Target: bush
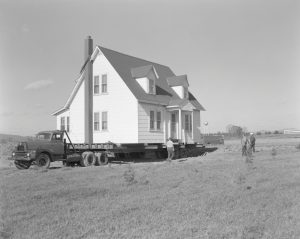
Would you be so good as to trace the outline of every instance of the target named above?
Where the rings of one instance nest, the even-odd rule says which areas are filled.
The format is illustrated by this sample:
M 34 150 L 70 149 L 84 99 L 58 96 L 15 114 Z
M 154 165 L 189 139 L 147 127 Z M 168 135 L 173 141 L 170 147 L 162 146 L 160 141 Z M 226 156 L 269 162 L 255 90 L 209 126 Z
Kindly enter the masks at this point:
M 125 171 L 123 175 L 124 178 L 126 183 L 131 184 L 136 183 L 135 176 L 135 172 L 133 168 L 132 168 L 130 164 L 129 164 L 128 168 Z
M 274 158 L 277 154 L 277 150 L 274 148 L 272 148 L 271 153 L 271 154 Z
M 260 132 L 255 133 L 258 135 L 259 135 L 263 134 Z
M 1 139 L 0 143 L 2 144 L 6 144 L 8 141 L 5 139 Z
M 297 146 L 296 144 L 296 149 L 299 150 L 300 150 L 300 142 Z

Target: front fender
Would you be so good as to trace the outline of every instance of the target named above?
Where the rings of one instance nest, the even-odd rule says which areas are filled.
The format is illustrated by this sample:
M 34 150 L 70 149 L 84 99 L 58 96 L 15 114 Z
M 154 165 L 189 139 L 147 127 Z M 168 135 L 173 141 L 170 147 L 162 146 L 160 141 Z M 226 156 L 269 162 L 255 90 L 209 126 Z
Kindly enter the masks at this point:
M 53 153 L 48 149 L 39 148 L 38 150 L 37 148 L 35 160 L 39 157 L 40 154 L 45 153 L 43 154 L 48 154 L 50 158 L 51 162 L 53 159 Z

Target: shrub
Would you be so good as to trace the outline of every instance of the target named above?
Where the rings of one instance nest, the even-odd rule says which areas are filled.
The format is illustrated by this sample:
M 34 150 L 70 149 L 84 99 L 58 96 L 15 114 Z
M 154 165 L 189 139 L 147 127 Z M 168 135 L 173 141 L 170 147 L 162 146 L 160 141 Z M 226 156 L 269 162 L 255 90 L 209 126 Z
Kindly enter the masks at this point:
M 297 146 L 296 144 L 296 149 L 299 150 L 300 150 L 300 142 Z
M 1 143 L 0 141 L 1 144 L 6 144 L 8 141 L 5 139 L 1 139 Z
M 135 172 L 133 168 L 132 168 L 130 164 L 129 164 L 128 168 L 125 171 L 123 175 L 124 179 L 126 183 L 131 184 L 136 183 L 135 176 Z
M 260 132 L 255 133 L 258 135 L 259 135 L 263 134 Z
M 271 154 L 274 158 L 277 154 L 277 150 L 274 148 L 272 148 L 271 153 Z

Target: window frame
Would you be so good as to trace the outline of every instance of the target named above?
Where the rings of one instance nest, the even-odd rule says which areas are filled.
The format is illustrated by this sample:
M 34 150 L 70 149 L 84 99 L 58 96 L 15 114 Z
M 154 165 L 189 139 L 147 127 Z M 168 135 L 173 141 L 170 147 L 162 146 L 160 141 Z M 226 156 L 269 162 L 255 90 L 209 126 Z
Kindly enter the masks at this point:
M 97 132 L 101 131 L 100 130 L 100 114 L 97 110 L 97 112 L 94 112 L 93 119 L 93 130 Z M 96 121 L 96 118 L 98 118 L 98 121 Z M 95 116 L 97 115 L 98 117 Z
M 183 92 L 184 90 L 183 97 L 183 98 L 188 99 L 189 94 L 188 89 L 187 87 L 183 87 Z
M 101 114 L 101 131 L 108 131 L 108 111 L 102 111 Z M 104 121 L 104 115 L 102 114 L 106 113 L 106 121 Z M 104 124 L 105 126 L 105 127 L 104 129 Z M 103 123 L 107 123 L 105 124 Z
M 186 132 L 192 132 L 192 114 L 185 114 L 185 119 L 184 128 Z
M 108 74 L 106 73 L 104 74 L 102 74 L 101 77 L 101 94 L 108 94 Z M 104 81 L 104 76 L 106 76 L 106 83 L 105 84 L 103 83 Z M 105 87 L 106 91 L 104 93 L 103 91 L 105 85 Z
M 60 119 L 60 130 L 63 131 L 65 130 L 65 125 L 66 127 L 65 122 L 65 116 L 61 116 Z
M 153 79 L 148 78 L 148 94 L 152 94 L 155 95 L 156 94 L 155 91 L 155 80 Z M 150 82 L 153 82 L 152 87 L 149 86 L 151 86 Z
M 162 129 L 161 128 L 162 116 L 162 112 L 160 111 L 156 111 L 156 129 L 157 131 L 161 131 Z M 158 114 L 160 117 L 159 121 L 158 119 Z
M 66 116 L 66 132 L 70 132 L 70 117 L 68 116 Z
M 94 95 L 99 95 L 100 93 L 100 80 L 99 75 L 95 75 L 93 79 L 93 91 Z M 98 88 L 98 92 L 95 92 L 96 86 L 98 87 L 97 90 Z M 96 80 L 98 80 L 98 84 L 96 84 Z
M 155 129 L 155 111 L 154 110 L 150 110 L 149 113 L 149 129 L 150 131 L 154 131 Z M 153 119 L 152 119 L 151 115 L 152 117 L 151 113 L 153 112 Z

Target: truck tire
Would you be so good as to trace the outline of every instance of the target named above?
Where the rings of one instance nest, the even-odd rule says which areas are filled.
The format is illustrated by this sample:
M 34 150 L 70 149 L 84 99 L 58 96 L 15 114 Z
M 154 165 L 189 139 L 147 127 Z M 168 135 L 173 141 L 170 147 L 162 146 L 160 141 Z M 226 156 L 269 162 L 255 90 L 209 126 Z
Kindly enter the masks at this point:
M 26 169 L 28 169 L 31 165 L 31 161 L 28 161 L 18 160 L 14 162 L 15 165 L 17 169 L 21 170 Z
M 86 167 L 95 165 L 96 158 L 93 152 L 88 151 L 84 151 L 86 152 L 83 152 L 81 157 L 80 164 L 82 167 Z
M 104 152 L 102 153 L 97 153 L 96 158 L 96 165 L 100 165 L 99 166 L 108 164 L 108 157 L 106 153 Z
M 42 153 L 37 157 L 36 164 L 39 168 L 41 168 L 45 169 L 49 168 L 51 160 L 50 159 L 49 155 L 44 153 Z

